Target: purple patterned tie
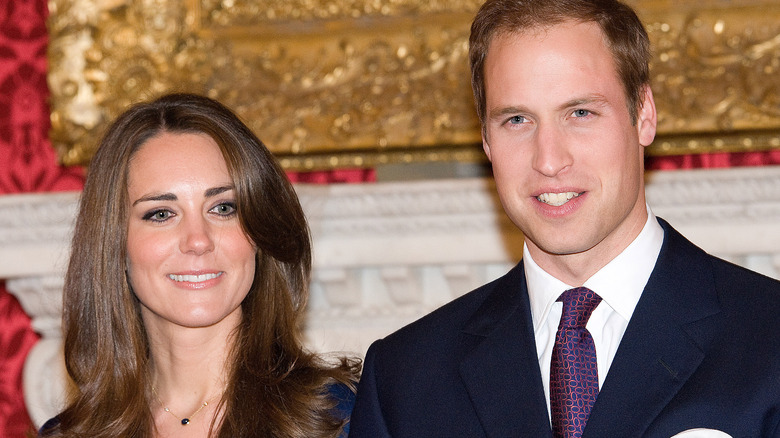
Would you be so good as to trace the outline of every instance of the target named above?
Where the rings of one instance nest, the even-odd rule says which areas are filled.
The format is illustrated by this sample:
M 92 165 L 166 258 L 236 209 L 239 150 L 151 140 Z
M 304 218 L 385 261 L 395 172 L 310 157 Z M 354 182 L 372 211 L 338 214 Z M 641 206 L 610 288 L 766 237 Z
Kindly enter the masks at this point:
M 555 438 L 577 438 L 581 437 L 592 407 L 598 394 L 598 373 L 595 346 L 591 335 L 585 327 L 592 312 L 601 301 L 600 297 L 588 288 L 580 287 L 565 291 L 558 300 L 563 302 L 563 311 L 556 337 L 552 355 L 550 381 L 550 392 L 553 434 Z

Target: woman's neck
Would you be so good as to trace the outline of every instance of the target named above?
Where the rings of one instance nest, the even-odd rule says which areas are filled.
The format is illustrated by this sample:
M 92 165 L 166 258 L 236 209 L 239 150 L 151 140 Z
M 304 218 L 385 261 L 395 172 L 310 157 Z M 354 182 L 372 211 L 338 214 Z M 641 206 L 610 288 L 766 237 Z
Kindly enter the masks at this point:
M 211 423 L 226 385 L 229 369 L 227 365 L 236 325 L 222 324 L 199 328 L 191 328 L 166 324 L 161 326 L 155 325 L 147 326 L 150 350 L 150 381 L 154 390 L 150 404 L 158 429 L 167 429 L 166 425 L 173 425 L 174 430 L 184 427 L 191 432 L 196 432 L 190 426 L 196 423 Z M 192 424 L 181 425 L 185 419 L 191 420 Z

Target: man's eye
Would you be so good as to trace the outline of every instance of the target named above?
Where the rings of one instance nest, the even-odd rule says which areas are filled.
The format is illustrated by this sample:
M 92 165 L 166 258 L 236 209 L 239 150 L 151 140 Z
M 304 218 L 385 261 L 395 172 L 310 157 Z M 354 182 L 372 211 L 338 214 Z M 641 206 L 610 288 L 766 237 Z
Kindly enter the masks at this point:
M 219 215 L 224 216 L 230 216 L 236 212 L 236 208 L 235 204 L 231 203 L 223 203 L 213 207 L 211 211 Z
M 575 111 L 571 114 L 575 117 L 585 117 L 592 113 L 590 113 L 590 111 L 583 109 L 576 109 L 578 110 L 573 110 Z
M 513 116 L 507 121 L 511 124 L 520 124 L 524 123 L 526 119 L 522 116 Z

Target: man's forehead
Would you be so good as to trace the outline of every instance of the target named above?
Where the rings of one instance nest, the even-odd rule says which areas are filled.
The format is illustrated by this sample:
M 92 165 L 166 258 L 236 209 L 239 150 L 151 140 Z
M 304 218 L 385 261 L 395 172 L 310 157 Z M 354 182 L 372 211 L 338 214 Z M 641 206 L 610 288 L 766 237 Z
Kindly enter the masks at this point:
M 543 38 L 551 31 L 556 28 L 583 25 L 591 27 L 598 30 L 601 35 L 606 46 L 609 46 L 608 39 L 597 22 L 588 20 L 564 19 L 556 21 L 534 24 L 530 26 L 521 28 L 509 27 L 503 27 L 495 30 L 489 40 L 487 54 L 490 54 L 490 49 L 498 40 L 509 40 L 520 39 L 525 37 L 536 38 Z

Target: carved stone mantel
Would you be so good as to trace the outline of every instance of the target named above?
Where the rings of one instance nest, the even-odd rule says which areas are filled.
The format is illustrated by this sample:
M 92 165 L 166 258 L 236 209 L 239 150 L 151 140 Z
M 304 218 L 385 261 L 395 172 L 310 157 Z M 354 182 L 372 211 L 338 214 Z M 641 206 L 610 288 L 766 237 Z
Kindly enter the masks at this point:
M 522 252 L 522 236 L 501 211 L 491 179 L 459 179 L 353 185 L 296 186 L 310 223 L 314 247 L 314 267 L 305 332 L 310 348 L 320 351 L 343 350 L 363 354 L 371 342 L 477 286 L 502 274 L 519 259 Z M 61 357 L 60 323 L 62 276 L 67 259 L 70 233 L 79 193 L 0 196 L 0 277 L 7 280 L 7 289 L 17 296 L 42 338 L 29 354 L 24 373 L 24 389 L 29 412 L 38 426 L 58 410 L 66 382 Z M 780 279 L 780 167 L 724 169 L 648 173 L 646 194 L 653 211 L 707 251 Z

